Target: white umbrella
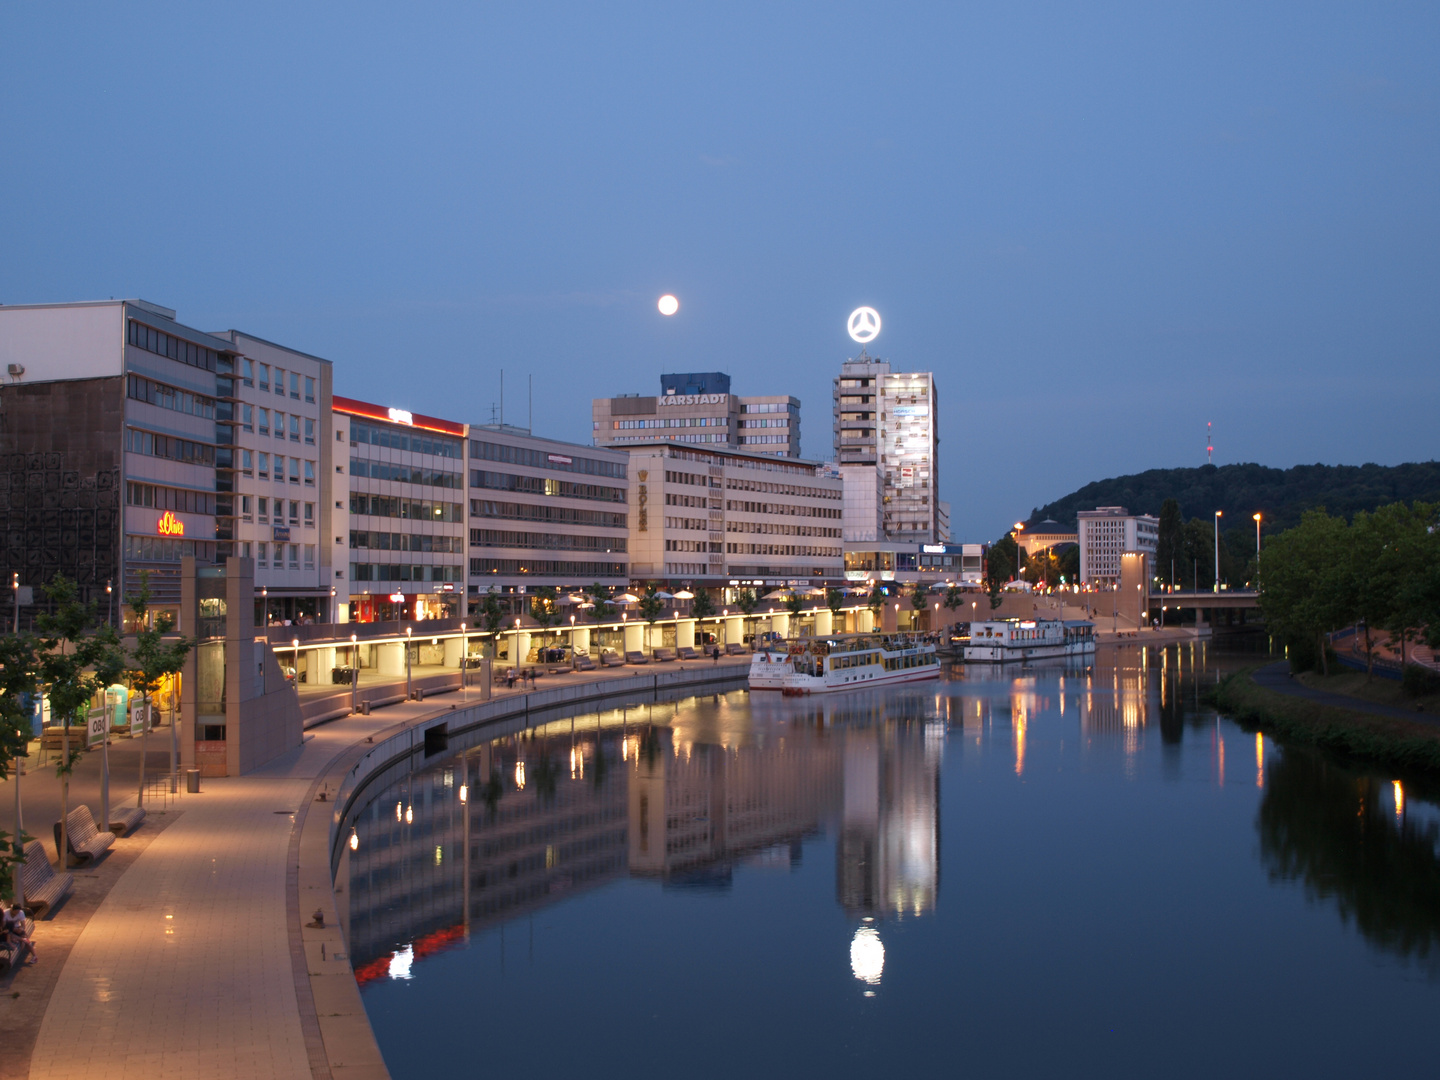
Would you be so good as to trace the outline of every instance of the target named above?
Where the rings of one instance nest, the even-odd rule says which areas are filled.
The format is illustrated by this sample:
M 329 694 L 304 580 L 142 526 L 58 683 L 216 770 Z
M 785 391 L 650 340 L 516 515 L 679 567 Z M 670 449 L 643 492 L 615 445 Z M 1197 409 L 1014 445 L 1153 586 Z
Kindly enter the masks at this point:
M 663 590 L 658 590 L 655 594 L 656 597 L 660 599 L 674 599 L 675 595 Z
M 685 589 L 683 589 L 673 595 L 675 599 L 689 600 L 694 598 L 694 593 Z
M 582 609 L 592 609 L 596 606 L 594 603 L 586 601 L 587 602 L 579 602 L 578 607 Z
M 825 596 L 827 593 L 826 589 L 819 587 L 813 587 L 805 591 L 807 595 L 816 596 Z
M 638 602 L 639 598 L 633 594 L 627 592 L 613 598 L 616 602 L 623 603 L 633 603 Z
M 580 603 L 575 597 L 566 595 L 559 598 L 554 602 L 559 606 L 568 606 Z
M 790 594 L 790 590 L 786 589 L 779 589 L 765 595 L 760 599 L 767 600 L 771 600 L 788 598 Z

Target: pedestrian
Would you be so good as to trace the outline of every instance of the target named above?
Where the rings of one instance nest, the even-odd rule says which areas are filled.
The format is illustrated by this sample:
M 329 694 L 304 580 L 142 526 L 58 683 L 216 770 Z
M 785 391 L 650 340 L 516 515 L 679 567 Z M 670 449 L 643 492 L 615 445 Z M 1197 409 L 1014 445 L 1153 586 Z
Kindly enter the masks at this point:
M 713 663 L 718 666 L 718 660 L 720 655 L 720 651 L 717 643 L 712 650 Z
M 26 915 L 17 899 L 4 914 L 0 927 L 5 945 L 10 951 L 12 968 L 17 959 L 23 954 L 28 954 L 24 963 L 28 966 L 36 964 L 38 960 L 32 940 L 25 930 Z

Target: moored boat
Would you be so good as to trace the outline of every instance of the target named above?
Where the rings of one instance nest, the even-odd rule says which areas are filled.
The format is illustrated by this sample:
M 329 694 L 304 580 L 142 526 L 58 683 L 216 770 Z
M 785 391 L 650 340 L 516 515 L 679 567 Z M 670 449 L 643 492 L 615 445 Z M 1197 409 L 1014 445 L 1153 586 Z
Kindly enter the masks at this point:
M 779 689 L 788 694 L 810 694 L 937 678 L 941 668 L 934 643 L 905 635 L 882 635 L 828 636 L 791 642 L 787 653 L 758 663 L 752 659 L 750 689 Z M 783 661 L 784 674 L 777 680 L 777 659 Z
M 970 639 L 964 650 L 964 660 L 971 662 L 1007 662 L 1046 658 L 1090 655 L 1095 652 L 1096 644 L 1093 623 L 1085 620 L 1008 619 L 972 623 Z

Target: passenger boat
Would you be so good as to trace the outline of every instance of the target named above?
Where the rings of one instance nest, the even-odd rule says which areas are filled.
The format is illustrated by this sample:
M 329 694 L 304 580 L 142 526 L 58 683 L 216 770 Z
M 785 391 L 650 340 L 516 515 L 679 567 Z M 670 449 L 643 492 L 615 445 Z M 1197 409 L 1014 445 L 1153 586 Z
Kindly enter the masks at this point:
M 1096 643 L 1093 623 L 1085 620 L 1009 619 L 972 623 L 970 639 L 964 650 L 964 660 L 972 662 L 1010 662 L 1044 658 L 1085 656 L 1095 653 Z
M 767 657 L 758 652 L 752 660 L 749 685 L 751 689 L 778 689 L 787 694 L 810 694 L 938 678 L 941 668 L 934 643 L 896 634 L 886 635 L 829 636 L 791 642 L 784 653 L 777 652 Z

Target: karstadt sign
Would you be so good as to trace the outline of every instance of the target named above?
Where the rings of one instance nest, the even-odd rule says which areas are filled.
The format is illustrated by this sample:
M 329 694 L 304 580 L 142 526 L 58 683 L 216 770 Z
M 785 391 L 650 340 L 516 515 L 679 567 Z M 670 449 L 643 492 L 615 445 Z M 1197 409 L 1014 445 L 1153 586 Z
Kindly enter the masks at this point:
M 662 396 L 659 400 L 660 405 L 703 405 L 707 404 L 724 405 L 728 400 L 728 394 L 701 394 L 699 395 L 672 395 Z

